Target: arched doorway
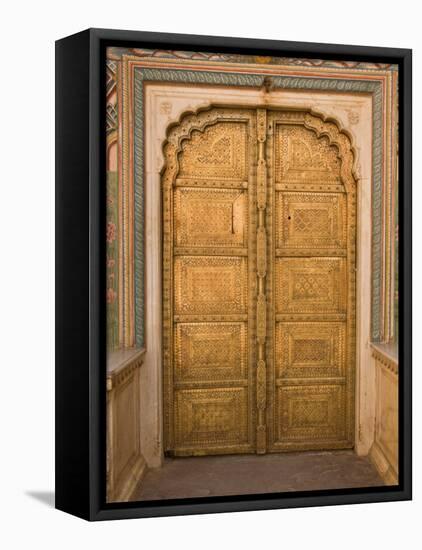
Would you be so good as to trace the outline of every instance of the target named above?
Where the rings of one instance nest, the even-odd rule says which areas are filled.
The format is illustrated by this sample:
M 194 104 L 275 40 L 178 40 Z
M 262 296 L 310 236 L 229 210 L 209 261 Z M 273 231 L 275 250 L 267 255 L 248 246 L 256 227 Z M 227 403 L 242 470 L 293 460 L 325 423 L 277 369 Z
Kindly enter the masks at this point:
M 349 138 L 335 123 L 307 110 L 290 110 L 263 108 L 215 107 L 186 116 L 169 129 L 162 178 L 163 200 L 163 340 L 164 362 L 164 436 L 166 453 L 178 456 L 352 448 L 354 443 L 356 183 L 352 173 L 353 155 Z

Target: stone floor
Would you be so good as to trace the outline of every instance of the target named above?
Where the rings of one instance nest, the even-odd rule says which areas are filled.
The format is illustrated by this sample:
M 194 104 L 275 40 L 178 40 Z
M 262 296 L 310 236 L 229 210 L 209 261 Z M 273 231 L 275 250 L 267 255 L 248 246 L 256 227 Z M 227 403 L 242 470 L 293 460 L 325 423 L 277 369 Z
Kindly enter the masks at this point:
M 143 480 L 139 491 L 134 500 L 148 500 L 245 494 L 344 488 L 379 486 L 384 484 L 368 458 L 355 455 L 353 451 L 337 451 L 333 452 L 310 452 L 258 455 L 241 455 L 166 459 L 162 468 L 149 470 Z

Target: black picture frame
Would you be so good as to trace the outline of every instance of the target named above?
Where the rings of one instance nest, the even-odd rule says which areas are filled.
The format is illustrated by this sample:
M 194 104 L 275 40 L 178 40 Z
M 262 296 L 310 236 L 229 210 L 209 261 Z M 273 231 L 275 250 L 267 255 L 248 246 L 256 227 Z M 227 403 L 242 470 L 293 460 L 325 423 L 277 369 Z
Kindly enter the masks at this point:
M 99 520 L 300 507 L 406 500 L 412 499 L 412 389 L 411 385 L 412 327 L 412 234 L 411 182 L 412 172 L 412 51 L 408 49 L 309 43 L 100 29 L 89 29 L 56 42 L 56 508 L 88 520 Z M 371 488 L 217 497 L 138 503 L 134 502 L 106 504 L 105 345 L 105 281 L 102 267 L 105 250 L 104 226 L 105 214 L 105 116 L 105 48 L 113 45 L 159 49 L 231 52 L 246 54 L 347 60 L 397 64 L 399 68 L 399 212 L 400 225 L 399 246 L 400 337 L 399 342 L 399 485 Z

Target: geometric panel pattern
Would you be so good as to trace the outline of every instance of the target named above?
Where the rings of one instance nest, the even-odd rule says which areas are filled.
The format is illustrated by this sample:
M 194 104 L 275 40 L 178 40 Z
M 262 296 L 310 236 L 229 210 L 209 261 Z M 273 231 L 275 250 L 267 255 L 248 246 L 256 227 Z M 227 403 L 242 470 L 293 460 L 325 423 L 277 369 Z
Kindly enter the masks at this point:
M 247 193 L 238 190 L 216 189 L 204 189 L 184 188 L 175 190 L 175 218 L 177 222 L 175 229 L 175 246 L 202 247 L 210 246 L 214 247 L 235 246 L 243 247 L 247 245 Z
M 344 422 L 345 410 L 344 385 L 297 385 L 295 386 L 281 386 L 277 387 L 278 396 L 277 400 L 278 408 L 276 416 L 276 442 L 284 444 L 291 442 L 305 441 L 309 444 L 323 440 L 345 440 Z
M 345 212 L 345 195 L 338 193 L 299 193 L 277 192 L 276 233 L 277 238 L 276 247 L 282 248 L 285 255 L 290 254 L 294 255 L 300 248 L 311 249 L 311 254 L 319 251 L 314 249 L 342 249 L 346 247 L 346 233 L 347 225 L 343 223 L 346 219 Z
M 247 388 L 214 388 L 212 389 L 191 389 L 175 390 L 175 444 L 179 451 L 185 447 L 192 447 L 193 454 L 204 454 L 207 447 L 214 448 L 221 446 L 248 444 L 247 409 L 248 405 Z
M 237 381 L 247 379 L 247 332 L 245 323 L 180 323 L 176 324 L 175 339 L 175 383 L 213 381 Z
M 343 323 L 320 322 L 301 323 L 287 322 L 276 322 L 275 345 L 276 378 L 312 378 L 341 377 L 345 376 L 345 327 Z
M 329 313 L 344 313 L 346 306 L 346 295 L 345 258 L 316 258 L 276 258 L 276 304 L 278 313 L 310 313 L 314 314 Z
M 175 296 L 175 314 L 194 314 L 198 315 L 211 314 L 239 314 L 246 313 L 247 301 L 247 262 L 245 258 L 237 257 L 202 256 L 183 256 L 175 257 L 174 264 Z

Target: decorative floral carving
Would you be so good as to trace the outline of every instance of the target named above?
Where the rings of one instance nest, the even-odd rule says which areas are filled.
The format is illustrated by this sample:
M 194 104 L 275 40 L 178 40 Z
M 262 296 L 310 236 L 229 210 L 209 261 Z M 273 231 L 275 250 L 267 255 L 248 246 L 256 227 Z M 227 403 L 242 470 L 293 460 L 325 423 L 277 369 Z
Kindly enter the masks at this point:
M 160 105 L 160 113 L 166 115 L 170 115 L 172 111 L 172 106 L 171 102 L 167 101 L 166 102 L 162 102 Z
M 348 120 L 351 125 L 355 125 L 359 123 L 360 117 L 358 112 L 351 109 L 350 109 L 347 111 L 348 115 Z
M 116 238 L 116 226 L 114 222 L 109 221 L 108 223 L 107 221 L 106 235 L 106 239 L 108 243 L 112 243 Z

